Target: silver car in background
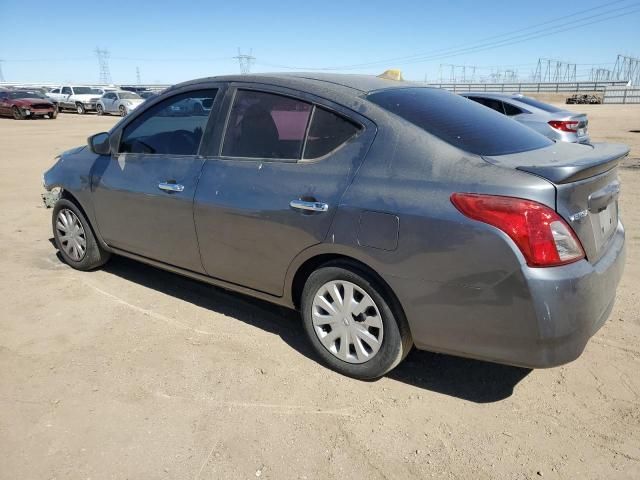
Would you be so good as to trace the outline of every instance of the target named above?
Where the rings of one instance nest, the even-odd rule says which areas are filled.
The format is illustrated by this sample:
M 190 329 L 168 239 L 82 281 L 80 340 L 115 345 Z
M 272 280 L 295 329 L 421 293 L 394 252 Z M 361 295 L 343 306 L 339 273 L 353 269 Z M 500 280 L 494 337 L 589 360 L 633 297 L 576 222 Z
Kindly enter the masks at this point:
M 590 139 L 588 135 L 588 120 L 586 114 L 577 114 L 517 93 L 513 94 L 469 92 L 461 95 L 508 116 L 548 137 L 552 140 L 573 143 L 589 143 Z
M 113 114 L 118 114 L 122 116 L 125 116 L 132 111 L 144 101 L 144 99 L 134 92 L 126 91 L 108 91 L 99 99 L 96 105 L 96 110 L 98 115 L 102 115 L 106 113 Z

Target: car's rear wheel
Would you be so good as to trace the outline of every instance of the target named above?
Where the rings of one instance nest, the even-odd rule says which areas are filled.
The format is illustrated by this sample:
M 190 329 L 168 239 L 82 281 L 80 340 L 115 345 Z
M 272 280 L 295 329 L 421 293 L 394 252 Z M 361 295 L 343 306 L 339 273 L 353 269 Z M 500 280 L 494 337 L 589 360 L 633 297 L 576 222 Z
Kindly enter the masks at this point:
M 411 349 L 412 341 L 404 316 L 387 291 L 371 276 L 355 267 L 345 264 L 330 264 L 315 271 L 308 278 L 302 293 L 301 305 L 304 328 L 314 349 L 328 367 L 340 373 L 359 379 L 374 379 L 383 375 L 398 365 Z
M 83 114 L 87 111 L 86 110 L 83 104 L 79 103 L 76 103 L 76 112 L 79 114 Z
M 12 114 L 14 119 L 17 120 L 22 120 L 26 117 L 24 115 L 18 107 L 14 106 L 12 109 Z
M 101 104 L 97 104 L 96 107 L 96 114 L 100 116 L 104 114 L 104 110 Z
M 111 255 L 100 247 L 86 218 L 80 209 L 72 202 L 66 199 L 61 199 L 56 202 L 53 210 L 52 219 L 53 233 L 56 246 L 65 262 L 75 269 L 86 271 L 94 269 L 104 264 Z
M 56 107 L 52 112 L 53 113 L 48 114 L 48 118 L 51 119 L 56 119 L 58 114 L 58 111 Z
M 119 108 L 119 112 L 122 117 L 123 115 L 123 117 L 127 115 L 126 107 L 122 105 L 120 105 Z

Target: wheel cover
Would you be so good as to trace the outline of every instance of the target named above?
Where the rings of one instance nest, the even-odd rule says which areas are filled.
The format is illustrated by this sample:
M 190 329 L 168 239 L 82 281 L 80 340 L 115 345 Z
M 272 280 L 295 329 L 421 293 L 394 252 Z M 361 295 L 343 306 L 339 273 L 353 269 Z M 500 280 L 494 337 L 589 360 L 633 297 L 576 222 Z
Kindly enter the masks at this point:
M 121 116 L 125 116 L 126 114 L 126 108 L 124 106 L 120 106 L 119 109 Z
M 84 107 L 80 105 L 77 105 L 77 112 L 81 114 L 82 112 L 83 114 L 84 108 Z
M 377 306 L 369 294 L 357 285 L 347 281 L 337 280 L 326 283 L 318 289 L 314 297 L 312 307 L 312 317 L 313 329 L 318 339 L 327 350 L 340 360 L 354 364 L 364 363 L 372 359 L 378 352 L 382 344 L 384 331 L 381 314 Z
M 79 219 L 74 212 L 69 209 L 62 209 L 57 213 L 56 224 L 56 231 L 60 245 L 64 252 L 74 261 L 81 261 L 84 257 L 86 253 L 86 238 L 85 231 Z

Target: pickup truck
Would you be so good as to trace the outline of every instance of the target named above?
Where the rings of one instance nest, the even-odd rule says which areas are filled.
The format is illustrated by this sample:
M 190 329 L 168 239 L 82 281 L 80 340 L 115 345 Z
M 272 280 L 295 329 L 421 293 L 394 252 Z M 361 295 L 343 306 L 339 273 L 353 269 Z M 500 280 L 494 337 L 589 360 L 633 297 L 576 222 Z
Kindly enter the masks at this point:
M 53 88 L 46 94 L 58 107 L 58 112 L 68 108 L 74 110 L 79 114 L 83 114 L 89 111 L 95 111 L 97 101 L 104 92 L 99 89 L 86 86 L 75 86 L 68 85 Z

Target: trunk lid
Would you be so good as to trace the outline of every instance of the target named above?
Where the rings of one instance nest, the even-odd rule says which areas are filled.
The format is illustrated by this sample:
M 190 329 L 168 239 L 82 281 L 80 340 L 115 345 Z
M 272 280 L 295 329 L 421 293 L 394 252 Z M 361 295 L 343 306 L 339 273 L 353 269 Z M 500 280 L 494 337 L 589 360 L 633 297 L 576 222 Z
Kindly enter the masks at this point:
M 554 184 L 556 191 L 556 210 L 574 230 L 582 244 L 588 260 L 593 263 L 601 257 L 609 240 L 615 231 L 618 221 L 618 198 L 620 187 L 617 168 L 620 161 L 630 152 L 626 145 L 616 144 L 601 144 L 585 145 L 560 142 L 545 148 L 521 153 L 498 156 L 484 157 L 486 161 L 498 166 L 516 169 L 542 177 Z

